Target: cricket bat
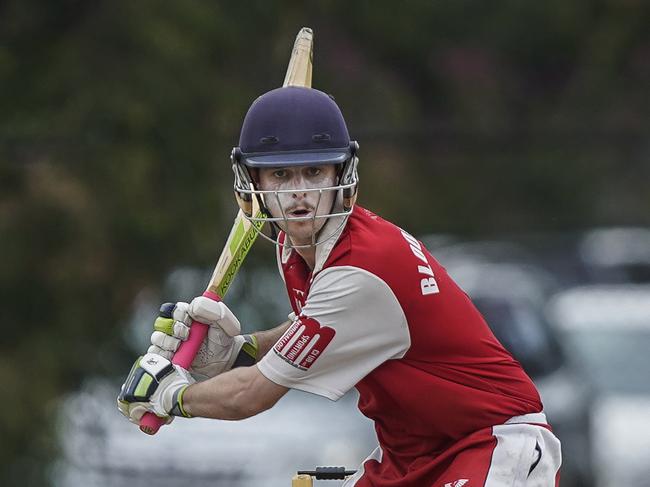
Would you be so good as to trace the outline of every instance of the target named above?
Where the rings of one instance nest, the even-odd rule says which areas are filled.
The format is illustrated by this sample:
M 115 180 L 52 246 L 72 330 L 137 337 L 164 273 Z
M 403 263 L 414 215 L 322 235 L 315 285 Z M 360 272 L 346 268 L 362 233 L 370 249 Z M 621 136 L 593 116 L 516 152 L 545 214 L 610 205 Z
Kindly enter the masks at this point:
M 252 222 L 248 220 L 240 209 L 237 215 L 225 245 L 216 265 L 210 281 L 203 295 L 218 302 L 224 297 L 227 291 L 263 225 L 262 221 Z M 313 58 L 313 33 L 310 28 L 304 27 L 299 31 L 294 44 L 284 81 L 282 86 L 298 86 L 311 87 Z M 172 359 L 173 363 L 184 368 L 189 369 L 203 341 L 207 335 L 209 325 L 194 321 L 190 329 L 188 339 L 182 343 Z M 152 413 L 147 412 L 140 420 L 140 430 L 152 436 L 158 431 L 164 420 Z M 259 219 L 263 217 L 257 198 L 252 197 L 252 214 Z

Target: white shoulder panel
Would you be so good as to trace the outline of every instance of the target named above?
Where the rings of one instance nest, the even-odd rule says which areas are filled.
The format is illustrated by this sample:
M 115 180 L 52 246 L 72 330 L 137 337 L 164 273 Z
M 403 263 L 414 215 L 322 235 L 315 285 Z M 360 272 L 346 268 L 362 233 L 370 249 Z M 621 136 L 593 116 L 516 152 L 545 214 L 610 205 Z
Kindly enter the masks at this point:
M 387 360 L 402 358 L 410 346 L 410 336 L 405 315 L 396 297 L 388 285 L 377 276 L 365 270 L 349 266 L 327 268 L 315 277 L 301 315 L 275 346 L 258 364 L 260 371 L 269 379 L 283 386 L 318 394 L 333 400 L 338 399 L 369 373 Z

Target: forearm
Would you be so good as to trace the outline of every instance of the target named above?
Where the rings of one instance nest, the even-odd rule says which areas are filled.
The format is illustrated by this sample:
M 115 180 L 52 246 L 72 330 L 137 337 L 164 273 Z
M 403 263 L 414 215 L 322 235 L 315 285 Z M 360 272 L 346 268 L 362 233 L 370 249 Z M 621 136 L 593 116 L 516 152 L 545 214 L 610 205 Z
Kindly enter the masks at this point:
M 291 321 L 287 321 L 282 324 L 272 329 L 263 331 L 256 332 L 252 335 L 256 336 L 258 346 L 257 357 L 258 362 L 273 346 L 277 341 L 287 330 L 291 324 Z
M 245 403 L 243 396 L 246 392 L 246 375 L 248 375 L 248 367 L 240 367 L 214 377 L 206 381 L 196 383 L 187 388 L 183 396 L 183 408 L 192 416 L 229 420 L 243 419 L 245 416 L 240 404 Z
M 183 395 L 183 409 L 192 416 L 226 420 L 235 420 L 244 419 L 259 413 L 273 406 L 282 395 L 286 394 L 287 389 L 272 383 L 261 374 L 256 366 L 236 368 L 205 381 L 195 383 L 188 387 Z

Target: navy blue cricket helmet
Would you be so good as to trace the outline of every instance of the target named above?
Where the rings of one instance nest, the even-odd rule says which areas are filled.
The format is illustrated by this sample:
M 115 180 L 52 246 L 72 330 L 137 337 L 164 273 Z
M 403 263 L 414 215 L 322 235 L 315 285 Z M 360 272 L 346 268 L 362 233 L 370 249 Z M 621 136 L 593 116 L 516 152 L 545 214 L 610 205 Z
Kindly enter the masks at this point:
M 338 106 L 330 96 L 320 91 L 310 88 L 290 86 L 276 89 L 266 93 L 255 100 L 245 116 L 239 140 L 239 157 L 241 162 L 248 167 L 265 167 L 320 164 L 341 164 L 351 157 L 351 143 L 346 123 Z

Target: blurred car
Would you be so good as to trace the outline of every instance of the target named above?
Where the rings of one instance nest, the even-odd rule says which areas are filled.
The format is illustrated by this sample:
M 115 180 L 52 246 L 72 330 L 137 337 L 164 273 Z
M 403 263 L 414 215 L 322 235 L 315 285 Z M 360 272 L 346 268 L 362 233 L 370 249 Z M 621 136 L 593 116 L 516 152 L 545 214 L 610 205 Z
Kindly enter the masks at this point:
M 491 252 L 486 256 L 476 250 L 484 247 L 475 245 L 471 246 L 472 251 L 466 253 L 466 248 L 442 249 L 440 261 L 458 284 L 465 290 L 484 317 L 497 338 L 522 366 L 537 386 L 548 418 L 553 430 L 562 442 L 563 462 L 561 473 L 563 487 L 592 487 L 592 466 L 590 434 L 590 423 L 593 392 L 580 369 L 563 351 L 553 330 L 545 318 L 544 310 L 549 294 L 552 290 L 552 279 L 528 260 L 524 251 L 519 252 L 514 244 L 501 248 L 506 255 L 509 248 L 511 260 L 519 263 L 497 264 L 490 260 L 501 254 L 496 243 L 490 243 Z
M 650 229 L 642 227 L 609 227 L 590 230 L 583 235 L 578 244 L 579 256 L 588 270 L 593 282 L 604 283 L 650 283 Z
M 562 334 L 566 347 L 584 366 L 596 387 L 599 395 L 594 407 L 592 427 L 592 438 L 598 487 L 610 487 L 624 485 L 639 487 L 650 486 L 650 357 L 650 285 L 590 285 L 567 290 L 555 296 L 549 304 L 549 315 Z
M 595 228 L 585 230 L 546 234 L 525 234 L 517 236 L 516 241 L 536 263 L 551 273 L 557 284 L 563 288 L 567 288 L 589 284 L 650 283 L 650 227 L 627 227 L 621 226 Z M 513 262 L 513 257 L 506 255 L 502 262 Z M 520 250 L 515 254 L 515 259 L 521 260 L 522 254 Z
M 422 242 L 443 265 L 463 264 L 475 261 L 488 262 L 502 264 L 516 264 L 521 266 L 536 265 L 536 255 L 525 246 L 511 240 L 481 240 L 467 241 L 459 240 L 447 235 L 438 235 L 434 234 L 421 237 Z
M 88 383 L 84 389 L 66 398 L 61 404 L 58 431 L 61 455 L 53 470 L 53 484 L 62 487 L 86 487 L 91 485 L 105 487 L 140 486 L 175 487 L 179 485 L 245 487 L 255 486 L 286 487 L 298 469 L 312 469 L 318 465 L 339 465 L 356 469 L 376 445 L 376 437 L 371 422 L 356 409 L 356 393 L 351 393 L 336 402 L 298 391 L 291 391 L 273 408 L 257 416 L 241 421 L 220 421 L 196 418 L 192 419 L 176 418 L 171 425 L 164 426 L 154 437 L 144 434 L 117 411 L 115 400 L 118 384 L 103 380 L 96 380 Z

